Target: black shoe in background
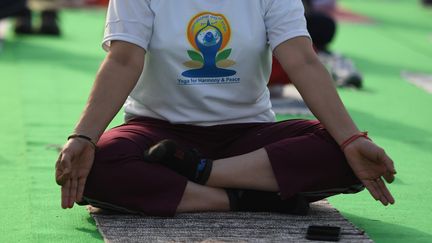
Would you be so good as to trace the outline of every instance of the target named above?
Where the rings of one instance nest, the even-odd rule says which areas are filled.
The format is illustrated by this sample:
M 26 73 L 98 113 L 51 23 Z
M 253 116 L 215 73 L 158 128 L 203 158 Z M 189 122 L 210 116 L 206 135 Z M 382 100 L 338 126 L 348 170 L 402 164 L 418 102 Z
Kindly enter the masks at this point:
M 14 30 L 16 34 L 31 34 L 33 33 L 32 24 L 32 15 L 31 11 L 27 8 L 26 8 L 20 12 L 16 15 L 16 19 L 15 26 Z
M 41 26 L 39 32 L 41 34 L 56 36 L 60 36 L 60 29 L 58 23 L 58 15 L 57 11 L 53 10 L 49 10 L 51 11 L 43 11 L 41 14 Z

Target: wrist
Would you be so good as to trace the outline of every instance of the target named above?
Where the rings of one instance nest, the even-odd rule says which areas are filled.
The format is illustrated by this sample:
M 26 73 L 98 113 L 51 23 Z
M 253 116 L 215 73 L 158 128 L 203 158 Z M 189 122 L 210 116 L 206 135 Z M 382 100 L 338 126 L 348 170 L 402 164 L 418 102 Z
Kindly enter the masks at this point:
M 359 132 L 349 137 L 343 141 L 340 145 L 341 150 L 344 151 L 346 147 L 355 141 L 360 138 L 365 138 L 369 140 L 371 140 L 368 135 L 368 132 L 366 131 L 362 132 Z
M 74 139 L 81 139 L 86 141 L 90 144 L 91 144 L 94 149 L 98 148 L 97 147 L 96 142 L 91 138 L 85 135 L 81 134 L 73 133 L 75 134 L 73 134 L 69 136 L 68 136 L 67 140 Z
M 85 127 L 76 127 L 73 131 L 72 135 L 76 134 L 86 136 L 84 137 L 90 138 L 90 139 L 94 144 L 98 144 L 97 143 L 100 137 L 101 133 L 98 131 L 94 129 L 89 129 Z

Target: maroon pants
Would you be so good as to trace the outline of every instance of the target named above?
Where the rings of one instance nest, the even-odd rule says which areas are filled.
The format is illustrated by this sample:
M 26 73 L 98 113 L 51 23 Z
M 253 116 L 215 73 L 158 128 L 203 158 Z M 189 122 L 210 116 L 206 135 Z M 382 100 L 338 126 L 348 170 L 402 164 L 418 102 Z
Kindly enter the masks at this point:
M 304 193 L 318 199 L 338 193 L 351 192 L 353 186 L 361 184 L 348 165 L 344 156 L 337 144 L 319 122 L 304 120 L 291 120 L 272 123 L 252 123 L 221 125 L 204 127 L 200 126 L 172 124 L 165 121 L 145 117 L 134 119 L 121 126 L 112 129 L 103 134 L 98 144 L 94 164 L 86 183 L 84 197 L 88 203 L 103 207 L 115 208 L 119 210 L 143 213 L 149 215 L 171 216 L 175 214 L 176 209 L 182 197 L 187 182 L 186 178 L 161 165 L 147 163 L 143 158 L 143 152 L 151 146 L 163 139 L 173 139 L 186 148 L 196 148 L 205 158 L 218 159 L 239 155 L 263 148 L 267 151 L 280 190 L 281 198 L 286 199 L 300 193 Z

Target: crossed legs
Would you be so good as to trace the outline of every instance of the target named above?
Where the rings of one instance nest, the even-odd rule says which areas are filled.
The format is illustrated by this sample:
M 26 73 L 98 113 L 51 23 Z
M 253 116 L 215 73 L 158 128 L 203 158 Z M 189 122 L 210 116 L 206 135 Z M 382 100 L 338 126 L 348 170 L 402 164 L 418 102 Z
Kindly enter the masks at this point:
M 220 188 L 233 188 L 254 189 L 264 191 L 278 191 L 278 186 L 266 152 L 263 148 L 250 153 L 218 160 L 214 161 L 212 171 L 208 180 L 205 186 L 189 181 L 186 186 L 184 194 L 177 209 L 178 213 L 182 212 L 203 211 L 226 211 L 230 210 L 229 198 L 225 190 Z
M 224 188 L 235 188 L 252 189 L 264 191 L 271 191 L 275 192 L 280 191 L 272 168 L 266 150 L 262 148 L 252 152 L 241 155 L 213 161 L 213 168 L 209 178 L 206 184 L 208 186 Z
M 189 133 L 184 131 L 179 135 L 163 126 L 154 133 L 139 134 L 143 129 L 131 132 L 132 126 L 123 126 L 110 131 L 102 137 L 93 167 L 86 184 L 84 195 L 89 203 L 107 206 L 114 205 L 118 208 L 126 208 L 132 211 L 150 215 L 171 216 L 175 213 L 205 211 L 227 211 L 231 209 L 230 200 L 225 188 L 238 188 L 272 192 L 272 196 L 279 192 L 284 200 L 304 191 L 318 191 L 336 187 L 344 187 L 358 183 L 334 141 L 320 129 L 317 136 L 315 133 L 317 122 L 297 121 L 285 124 L 275 125 L 268 129 L 265 125 L 247 129 L 250 135 L 241 135 L 242 139 L 234 138 L 227 140 L 236 141 L 225 146 L 233 150 L 215 149 L 214 144 L 204 145 L 199 142 L 194 144 L 189 141 L 200 141 L 202 136 L 199 130 L 204 128 L 191 127 Z M 198 134 L 183 141 L 189 147 L 195 146 L 207 156 L 215 158 L 210 175 L 205 185 L 200 185 L 189 181 L 184 177 L 160 164 L 151 164 L 143 160 L 143 152 L 151 146 L 164 138 L 168 138 L 182 141 L 183 135 Z M 293 126 L 293 132 L 286 132 L 287 124 Z M 306 144 L 312 144 L 304 153 L 304 148 Z M 222 134 L 223 139 L 231 134 Z M 217 129 L 215 136 L 221 132 Z

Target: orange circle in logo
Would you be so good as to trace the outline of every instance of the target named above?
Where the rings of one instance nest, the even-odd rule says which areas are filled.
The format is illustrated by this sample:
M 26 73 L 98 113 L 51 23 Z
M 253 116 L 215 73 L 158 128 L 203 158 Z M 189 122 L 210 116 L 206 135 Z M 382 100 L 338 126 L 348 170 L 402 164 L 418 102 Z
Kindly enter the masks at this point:
M 230 40 L 231 32 L 229 23 L 224 15 L 210 12 L 204 12 L 198 14 L 192 18 L 188 25 L 187 32 L 187 36 L 190 43 L 196 50 L 199 50 L 197 45 L 195 41 L 196 36 L 200 30 L 207 27 L 209 24 L 217 28 L 221 32 L 222 36 L 222 42 L 220 50 L 224 49 Z

